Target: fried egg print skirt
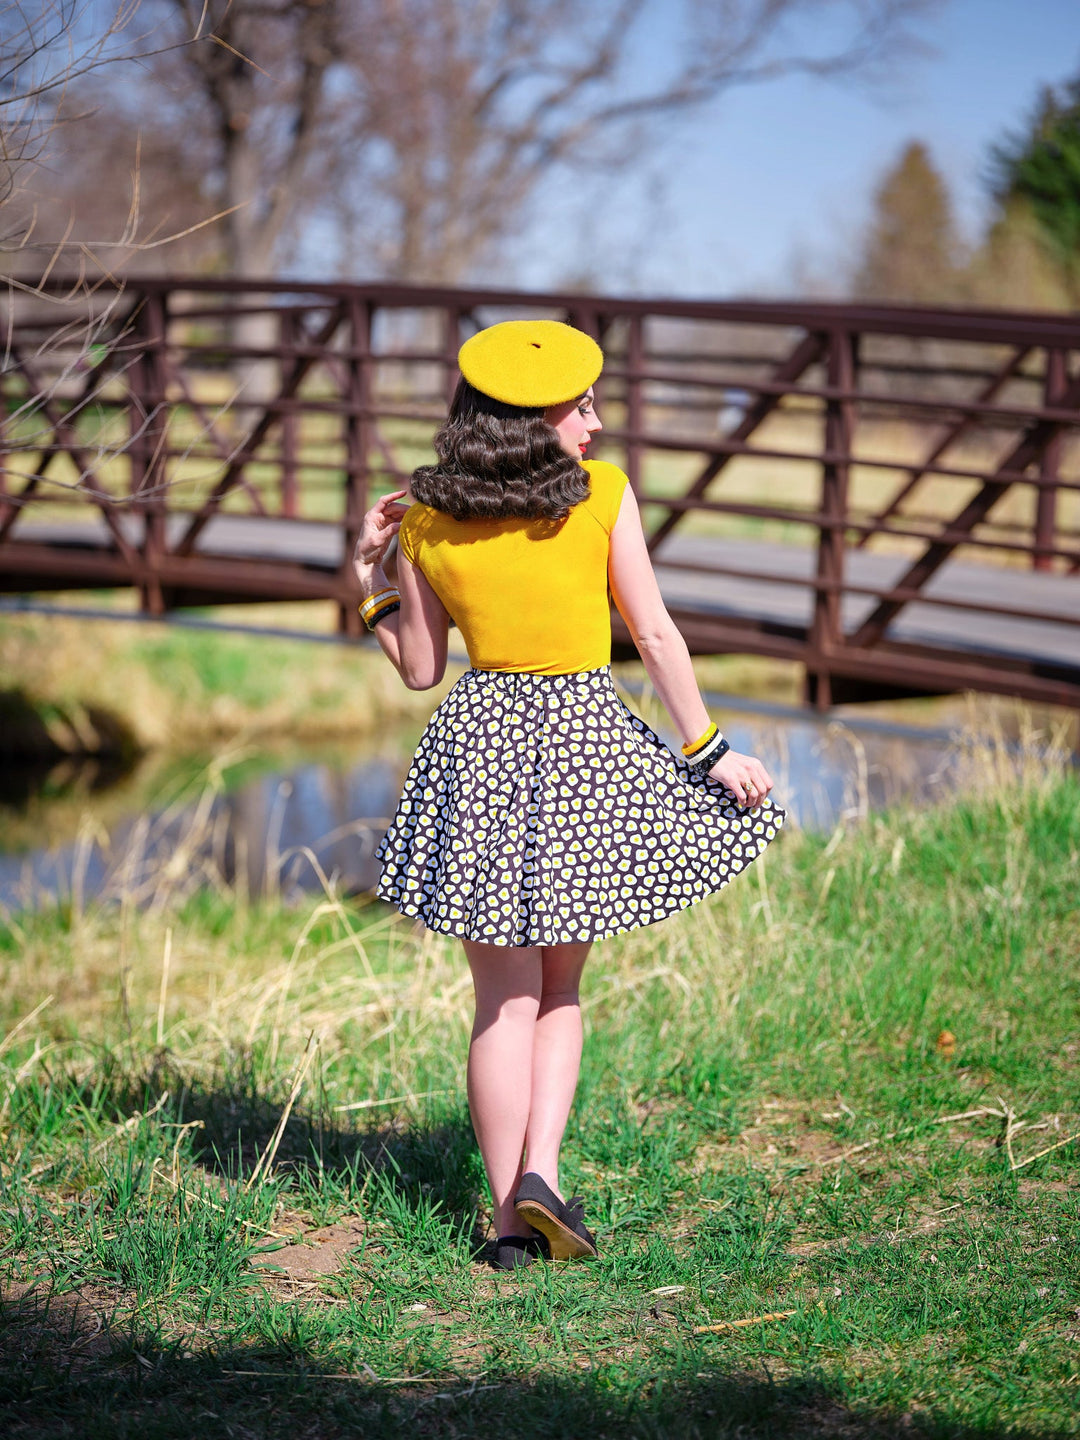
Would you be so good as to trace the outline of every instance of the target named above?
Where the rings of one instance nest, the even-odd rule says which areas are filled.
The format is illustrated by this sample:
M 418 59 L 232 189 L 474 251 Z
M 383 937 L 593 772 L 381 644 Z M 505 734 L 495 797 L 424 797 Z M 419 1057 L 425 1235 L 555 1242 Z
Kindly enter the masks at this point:
M 457 681 L 428 722 L 413 758 L 391 825 L 374 853 L 382 868 L 375 894 L 438 933 L 503 946 L 532 946 L 599 939 L 654 923 L 720 890 L 764 851 L 783 823 L 786 813 L 767 800 L 755 811 L 741 809 L 721 783 L 690 772 L 688 765 L 618 696 L 608 665 L 598 669 L 559 675 L 470 669 Z

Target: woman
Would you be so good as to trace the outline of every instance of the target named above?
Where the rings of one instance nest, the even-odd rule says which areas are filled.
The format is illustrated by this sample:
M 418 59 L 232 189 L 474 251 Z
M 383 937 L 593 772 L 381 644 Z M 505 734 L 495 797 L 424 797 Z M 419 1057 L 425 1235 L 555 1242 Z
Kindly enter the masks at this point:
M 446 424 L 434 440 L 438 463 L 414 473 L 410 508 L 398 503 L 404 490 L 382 498 L 366 515 L 354 556 L 366 622 L 410 689 L 429 689 L 444 676 L 450 618 L 462 633 L 471 664 L 432 716 L 415 754 L 393 822 L 375 854 L 383 866 L 376 893 L 436 931 L 461 937 L 474 982 L 476 1013 L 468 1059 L 468 1103 L 494 1201 L 497 1268 L 597 1254 L 579 1199 L 565 1200 L 559 1186 L 559 1152 L 578 1078 L 582 1041 L 578 985 L 593 940 L 654 922 L 718 890 L 765 849 L 785 817 L 768 799 L 773 783 L 761 760 L 732 751 L 705 710 L 685 643 L 667 613 L 652 570 L 635 498 L 621 470 L 584 457 L 601 424 L 592 402 L 603 354 L 591 337 L 556 321 L 510 321 L 480 331 L 458 353 L 462 375 Z M 680 758 L 618 698 L 611 677 L 609 587 L 656 691 L 684 741 Z M 380 563 L 395 532 L 399 539 L 397 586 L 389 585 Z

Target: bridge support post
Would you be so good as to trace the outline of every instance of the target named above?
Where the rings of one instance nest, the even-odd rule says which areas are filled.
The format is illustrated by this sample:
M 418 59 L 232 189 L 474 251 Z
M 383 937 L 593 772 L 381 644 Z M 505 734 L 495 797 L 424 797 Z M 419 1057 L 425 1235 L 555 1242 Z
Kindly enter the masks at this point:
M 163 615 L 168 608 L 168 598 L 160 582 L 160 566 L 167 549 L 166 520 L 166 454 L 168 415 L 166 408 L 166 292 L 154 290 L 146 295 L 139 325 L 140 351 L 133 367 L 130 416 L 130 494 L 144 522 L 141 550 L 142 572 L 137 583 L 142 611 L 152 615 Z
M 1041 482 L 1036 495 L 1035 548 L 1032 559 L 1033 569 L 1041 571 L 1052 571 L 1054 567 L 1054 556 L 1041 552 L 1054 547 L 1056 534 L 1057 490 L 1064 437 L 1060 428 L 1048 442 L 1043 452 L 1039 472 Z M 1044 388 L 1044 402 L 1048 409 L 1060 405 L 1067 388 L 1068 377 L 1066 352 L 1059 349 L 1047 349 Z
M 845 565 L 845 522 L 848 504 L 849 464 L 855 419 L 854 405 L 849 399 L 828 399 L 825 406 L 821 489 L 819 509 L 819 538 L 815 587 L 804 688 L 805 702 L 822 712 L 833 705 L 833 689 L 828 656 L 844 644 L 841 614 L 841 599 Z M 832 330 L 828 336 L 827 386 L 850 396 L 855 387 L 855 336 L 848 331 Z
M 347 310 L 348 363 L 346 369 L 345 467 L 344 548 L 342 559 L 342 580 L 346 591 L 352 595 L 355 591 L 352 567 L 352 556 L 367 505 L 371 432 L 371 350 L 373 303 L 354 297 L 349 300 Z M 338 603 L 338 633 L 358 638 L 364 629 L 354 598 Z
M 281 515 L 292 520 L 298 517 L 298 476 L 297 471 L 299 414 L 290 404 L 281 413 L 279 423 L 281 442 Z M 286 309 L 281 312 L 279 319 L 279 343 L 281 378 L 282 385 L 295 361 L 299 327 L 295 313 Z
M 625 467 L 632 491 L 638 496 L 641 491 L 642 469 L 642 446 L 639 438 L 644 429 L 643 383 L 640 377 L 644 367 L 645 358 L 644 343 L 644 321 L 642 315 L 636 314 L 628 318 L 625 393 L 625 427 L 629 437 L 626 442 Z

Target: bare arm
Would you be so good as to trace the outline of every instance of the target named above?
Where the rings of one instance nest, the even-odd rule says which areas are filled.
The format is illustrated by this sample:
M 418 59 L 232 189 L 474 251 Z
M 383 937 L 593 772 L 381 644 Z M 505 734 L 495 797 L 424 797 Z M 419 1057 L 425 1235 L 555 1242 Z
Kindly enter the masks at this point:
M 374 635 L 410 690 L 430 689 L 442 680 L 447 663 L 449 616 L 424 575 L 398 550 L 394 565 L 401 609 L 375 625 Z M 352 562 L 365 599 L 390 585 L 381 563 L 408 507 L 394 502 L 406 491 L 398 491 L 379 500 L 366 514 Z
M 610 541 L 609 579 L 613 600 L 629 631 L 656 692 L 685 744 L 698 739 L 711 720 L 699 689 L 685 641 L 667 611 L 656 580 L 641 523 L 636 497 L 627 485 Z M 741 803 L 761 801 L 772 788 L 772 781 L 759 759 L 729 751 L 708 773 L 726 785 Z

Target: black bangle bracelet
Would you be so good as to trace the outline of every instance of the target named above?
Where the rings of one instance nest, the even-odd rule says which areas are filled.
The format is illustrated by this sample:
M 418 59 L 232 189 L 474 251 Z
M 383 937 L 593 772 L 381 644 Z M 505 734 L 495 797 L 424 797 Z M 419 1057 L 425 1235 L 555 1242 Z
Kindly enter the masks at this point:
M 719 745 L 712 749 L 709 754 L 699 761 L 695 762 L 688 762 L 689 769 L 693 772 L 707 775 L 720 758 L 730 750 L 730 743 L 725 739 L 721 739 Z
M 400 603 L 395 601 L 381 609 L 377 612 L 373 619 L 366 622 L 368 630 L 373 630 L 378 623 L 385 618 L 396 611 L 400 610 Z

